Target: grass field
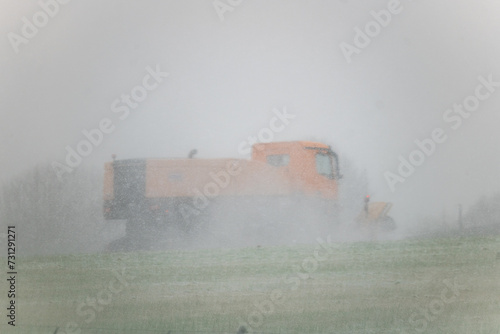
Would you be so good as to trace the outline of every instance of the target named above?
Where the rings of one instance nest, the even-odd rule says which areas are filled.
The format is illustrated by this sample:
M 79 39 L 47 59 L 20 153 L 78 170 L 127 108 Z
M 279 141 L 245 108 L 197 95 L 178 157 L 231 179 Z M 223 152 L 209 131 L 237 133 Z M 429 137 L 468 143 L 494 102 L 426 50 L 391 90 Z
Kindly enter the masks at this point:
M 411 240 L 383 242 L 327 243 L 303 246 L 183 251 L 147 252 L 19 258 L 18 262 L 16 328 L 7 325 L 6 312 L 8 287 L 4 278 L 0 284 L 3 312 L 0 333 L 54 333 L 57 327 L 59 333 L 236 333 L 242 324 L 248 331 L 273 333 L 500 333 L 500 260 L 496 257 L 500 249 L 500 237 L 466 238 Z

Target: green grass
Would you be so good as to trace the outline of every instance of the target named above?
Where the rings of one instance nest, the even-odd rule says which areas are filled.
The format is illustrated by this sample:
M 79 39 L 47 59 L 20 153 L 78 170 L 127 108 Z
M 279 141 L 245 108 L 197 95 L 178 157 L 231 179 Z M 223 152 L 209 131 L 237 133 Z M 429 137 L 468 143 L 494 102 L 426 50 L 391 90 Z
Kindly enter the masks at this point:
M 103 254 L 18 258 L 17 305 L 16 329 L 6 325 L 6 317 L 2 314 L 1 333 L 54 333 L 56 327 L 61 327 L 59 334 L 72 332 L 63 330 L 68 323 L 73 323 L 81 333 L 175 333 L 236 333 L 241 321 L 247 322 L 255 332 L 276 333 L 416 333 L 423 329 L 425 333 L 500 333 L 500 261 L 495 258 L 500 249 L 500 237 L 462 238 L 410 241 L 350 243 L 331 245 L 331 255 L 318 245 L 306 246 Z M 460 284 L 454 299 L 452 290 L 447 290 L 444 280 Z M 113 271 L 125 273 L 127 286 L 121 286 Z M 103 304 L 98 312 L 87 305 L 99 297 Z M 5 310 L 7 303 L 6 293 L 1 292 L 1 308 Z M 324 261 L 312 261 L 316 247 Z M 0 291 L 8 291 L 6 282 L 2 279 Z M 443 303 L 441 295 L 444 289 L 449 300 Z M 257 308 L 258 303 L 266 305 L 262 312 Z M 425 309 L 432 318 L 425 318 Z

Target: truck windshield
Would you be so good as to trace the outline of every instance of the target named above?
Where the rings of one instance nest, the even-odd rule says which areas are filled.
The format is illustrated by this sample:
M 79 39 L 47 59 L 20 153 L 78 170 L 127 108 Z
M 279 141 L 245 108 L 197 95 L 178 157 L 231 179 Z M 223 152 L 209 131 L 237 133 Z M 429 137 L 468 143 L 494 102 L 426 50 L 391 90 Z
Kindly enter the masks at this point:
M 316 163 L 316 169 L 318 173 L 318 174 L 323 175 L 329 178 L 333 179 L 335 175 L 334 176 L 334 172 L 332 160 L 332 156 L 328 154 L 321 153 L 317 153 L 315 157 Z

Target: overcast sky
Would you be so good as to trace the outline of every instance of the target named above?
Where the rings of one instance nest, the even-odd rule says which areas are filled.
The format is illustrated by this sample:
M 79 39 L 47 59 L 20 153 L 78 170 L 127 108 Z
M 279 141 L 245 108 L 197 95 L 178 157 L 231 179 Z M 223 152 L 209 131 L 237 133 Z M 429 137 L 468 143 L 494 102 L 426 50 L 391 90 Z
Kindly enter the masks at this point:
M 474 95 L 481 76 L 500 82 L 500 19 L 500 2 L 493 0 L 424 0 L 378 1 L 330 0 L 220 1 L 233 10 L 218 13 L 212 0 L 152 1 L 96 0 L 74 1 L 59 5 L 45 23 L 40 3 L 0 0 L 0 49 L 1 111 L 0 138 L 1 180 L 6 181 L 37 163 L 65 162 L 67 145 L 74 148 L 85 138 L 81 131 L 97 128 L 102 119 L 109 119 L 115 129 L 82 161 L 84 165 L 100 167 L 115 152 L 119 158 L 148 157 L 183 157 L 193 148 L 198 148 L 200 158 L 227 157 L 247 158 L 238 152 L 239 144 L 269 125 L 274 109 L 285 110 L 296 117 L 285 128 L 274 136 L 275 140 L 317 140 L 326 142 L 361 169 L 366 169 L 373 199 L 395 202 L 394 213 L 398 221 L 418 219 L 419 213 L 439 213 L 444 209 L 454 215 L 458 202 L 468 206 L 479 197 L 499 190 L 500 87 L 496 87 L 456 129 L 442 118 L 446 110 Z M 397 173 L 400 155 L 407 159 L 417 147 L 414 141 L 429 138 L 434 128 L 442 128 L 447 139 L 402 183 L 398 182 L 392 192 L 384 175 L 388 171 Z M 125 119 L 122 112 L 112 112 L 111 103 L 144 82 L 148 67 L 169 73 Z M 380 30 L 373 32 L 370 43 L 351 55 L 348 61 L 340 45 L 355 45 L 356 28 L 376 27 L 371 11 L 379 12 L 389 8 L 395 11 Z M 35 17 L 43 27 L 23 41 L 27 21 L 33 23 Z

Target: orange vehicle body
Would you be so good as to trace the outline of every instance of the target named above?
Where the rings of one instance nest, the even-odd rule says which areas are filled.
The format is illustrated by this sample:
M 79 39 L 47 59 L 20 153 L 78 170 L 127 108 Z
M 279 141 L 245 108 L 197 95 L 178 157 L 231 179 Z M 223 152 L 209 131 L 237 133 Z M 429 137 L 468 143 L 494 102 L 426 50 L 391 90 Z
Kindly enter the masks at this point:
M 337 155 L 326 144 L 304 141 L 261 143 L 253 145 L 251 159 L 140 159 L 118 160 L 106 163 L 104 181 L 104 215 L 106 219 L 130 219 L 146 216 L 186 216 L 186 212 L 192 211 L 201 212 L 212 200 L 228 198 L 234 201 L 244 198 L 259 198 L 265 201 L 278 198 L 288 198 L 295 196 L 322 201 L 327 207 L 333 207 L 337 201 L 339 173 Z

